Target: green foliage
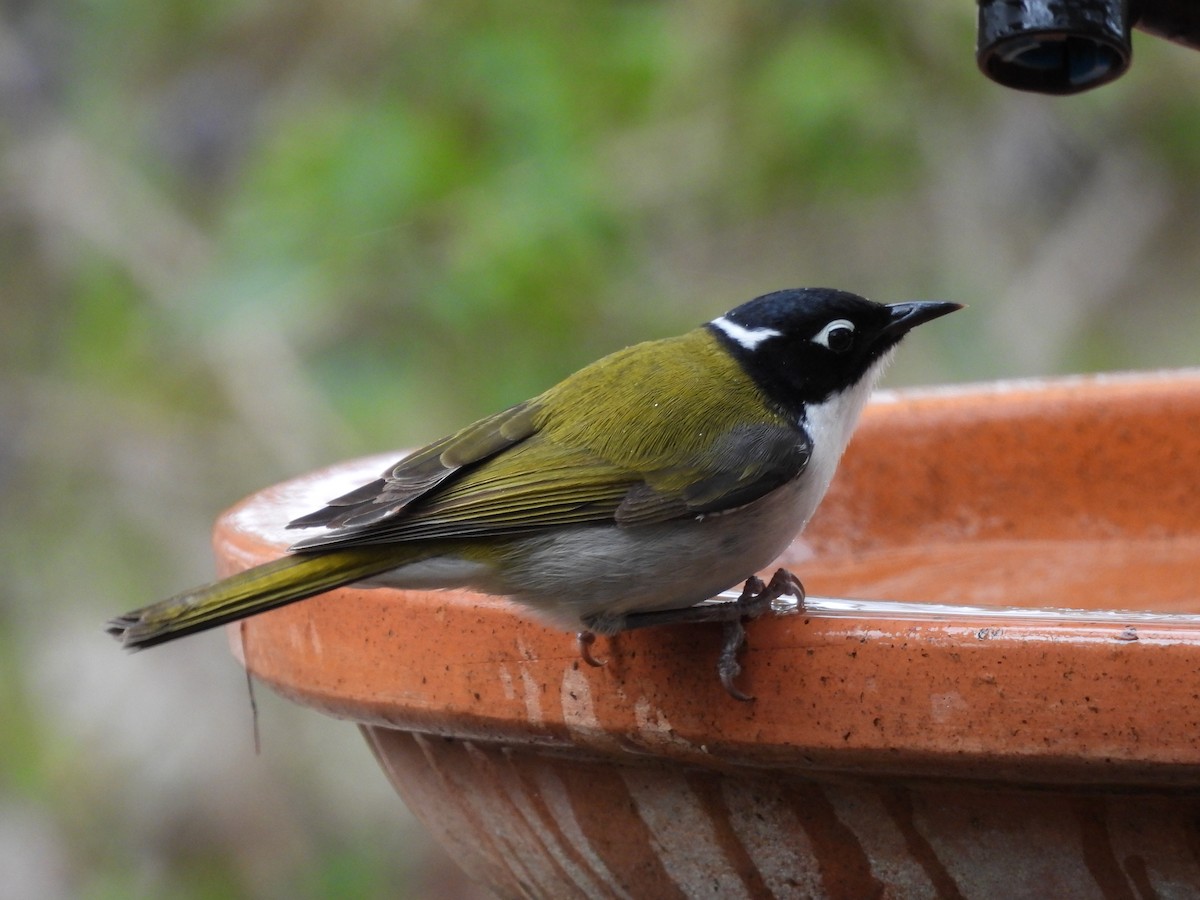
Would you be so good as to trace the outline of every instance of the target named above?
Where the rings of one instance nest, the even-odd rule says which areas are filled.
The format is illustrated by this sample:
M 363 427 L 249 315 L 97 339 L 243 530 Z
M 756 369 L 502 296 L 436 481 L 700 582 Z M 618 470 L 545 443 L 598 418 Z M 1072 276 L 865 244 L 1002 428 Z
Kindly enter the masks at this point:
M 826 26 L 801 30 L 792 34 L 751 79 L 747 113 L 748 148 L 764 178 L 763 193 L 778 198 L 778 184 L 790 181 L 807 196 L 787 197 L 787 202 L 835 201 L 840 194 L 871 195 L 905 189 L 914 173 L 918 156 L 906 109 L 913 96 L 900 63 L 867 36 Z M 803 171 L 804 179 L 788 179 L 788 173 Z

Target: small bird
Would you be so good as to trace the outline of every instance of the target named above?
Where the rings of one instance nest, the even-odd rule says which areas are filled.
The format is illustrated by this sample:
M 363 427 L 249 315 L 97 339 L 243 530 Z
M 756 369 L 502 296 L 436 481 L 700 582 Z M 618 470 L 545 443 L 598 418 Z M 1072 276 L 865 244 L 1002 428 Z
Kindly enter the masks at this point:
M 580 653 L 595 666 L 589 644 L 600 636 L 649 625 L 718 620 L 728 624 L 718 672 L 730 695 L 749 700 L 735 685 L 743 622 L 786 592 L 804 598 L 796 576 L 781 568 L 766 586 L 755 575 L 780 555 L 817 510 L 871 390 L 907 331 L 962 307 L 957 303 L 924 301 L 883 305 L 835 288 L 785 289 L 760 296 L 678 337 L 640 343 L 604 357 L 535 397 L 475 423 L 410 454 L 374 480 L 289 523 L 289 528 L 323 528 L 295 544 L 284 557 L 110 620 L 107 630 L 130 649 L 147 647 L 357 582 L 416 589 L 467 588 L 511 598 L 551 622 L 579 633 Z M 740 600 L 696 606 L 744 581 Z

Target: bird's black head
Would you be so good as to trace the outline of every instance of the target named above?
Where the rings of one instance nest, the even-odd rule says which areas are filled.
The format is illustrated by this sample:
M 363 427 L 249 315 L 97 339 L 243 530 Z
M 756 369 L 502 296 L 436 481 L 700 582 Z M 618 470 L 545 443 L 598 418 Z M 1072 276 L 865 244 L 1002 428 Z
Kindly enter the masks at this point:
M 827 288 L 785 289 L 753 299 L 709 323 L 708 327 L 772 401 L 789 413 L 801 414 L 805 403 L 820 403 L 879 374 L 891 351 L 911 328 L 960 308 L 960 304 L 945 302 L 910 302 L 882 305 L 845 291 Z

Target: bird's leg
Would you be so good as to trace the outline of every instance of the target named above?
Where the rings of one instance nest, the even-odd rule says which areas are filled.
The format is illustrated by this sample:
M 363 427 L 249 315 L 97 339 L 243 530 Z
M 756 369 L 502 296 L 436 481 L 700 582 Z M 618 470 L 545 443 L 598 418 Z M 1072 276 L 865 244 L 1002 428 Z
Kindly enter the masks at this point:
M 796 575 L 780 567 L 767 584 L 754 575 L 746 581 L 742 592 L 737 600 L 721 602 L 708 602 L 695 606 L 625 614 L 620 628 L 614 630 L 594 627 L 592 620 L 584 621 L 589 627 L 602 634 L 662 625 L 737 621 L 757 618 L 768 609 L 774 600 L 785 594 L 795 595 L 802 604 L 804 597 L 804 588 Z
M 580 632 L 578 638 L 581 657 L 592 666 L 604 665 L 592 657 L 591 648 L 597 634 L 614 634 L 619 631 L 666 625 L 719 622 L 724 624 L 724 637 L 718 663 L 718 674 L 723 685 L 730 694 L 741 701 L 753 699 L 737 689 L 733 682 L 741 670 L 738 656 L 745 643 L 744 622 L 756 618 L 769 609 L 774 600 L 785 594 L 794 595 L 802 607 L 805 594 L 803 586 L 797 576 L 780 567 L 766 584 L 756 576 L 748 578 L 738 600 L 680 608 L 626 614 L 615 628 L 611 618 L 603 616 L 588 617 L 583 621 L 588 630 Z
M 742 670 L 738 658 L 746 642 L 744 622 L 757 617 L 767 610 L 775 599 L 786 593 L 797 597 L 798 604 L 802 605 L 805 594 L 803 586 L 797 577 L 786 569 L 778 568 L 767 585 L 757 578 L 748 579 L 739 600 L 724 605 L 742 608 L 741 615 L 730 618 L 724 623 L 722 648 L 718 660 L 718 674 L 722 684 L 730 695 L 741 701 L 751 701 L 754 697 L 741 691 L 734 682 Z

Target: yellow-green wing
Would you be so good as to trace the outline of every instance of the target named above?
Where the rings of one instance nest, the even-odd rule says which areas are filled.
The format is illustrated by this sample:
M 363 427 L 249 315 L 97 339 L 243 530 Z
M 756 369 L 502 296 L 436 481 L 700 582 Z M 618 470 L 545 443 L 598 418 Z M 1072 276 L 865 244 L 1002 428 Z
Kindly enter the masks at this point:
M 408 515 L 387 525 L 383 540 L 405 540 L 513 534 L 550 527 L 612 521 L 618 504 L 630 489 L 642 481 L 636 472 L 614 466 L 582 450 L 554 444 L 538 433 L 455 479 L 413 506 Z
M 704 331 L 628 348 L 580 371 L 540 397 L 474 425 L 405 459 L 379 480 L 339 499 L 322 511 L 296 521 L 298 525 L 324 524 L 336 529 L 298 543 L 294 549 L 364 545 L 399 541 L 510 535 L 572 525 L 612 523 L 632 527 L 717 512 L 749 504 L 800 474 L 809 459 L 809 446 L 804 431 L 769 411 L 750 381 Z
M 775 423 L 761 423 L 750 425 L 738 425 L 725 432 L 694 466 L 668 467 L 647 474 L 643 482 L 628 492 L 615 512 L 615 521 L 626 526 L 653 523 L 679 517 L 708 514 L 734 509 L 751 503 L 799 476 L 809 461 L 811 449 L 806 433 L 793 426 Z
M 538 433 L 454 478 L 407 506 L 399 515 L 320 535 L 296 545 L 301 549 L 323 546 L 356 546 L 401 541 L 512 535 L 556 527 L 605 523 L 631 527 L 702 515 L 746 505 L 800 474 L 807 460 L 806 446 L 792 429 L 779 429 L 769 436 L 765 430 L 728 440 L 722 450 L 728 455 L 707 460 L 708 465 L 672 467 L 645 474 L 614 465 L 580 449 L 559 447 Z M 728 465 L 738 446 L 747 452 L 732 465 Z

